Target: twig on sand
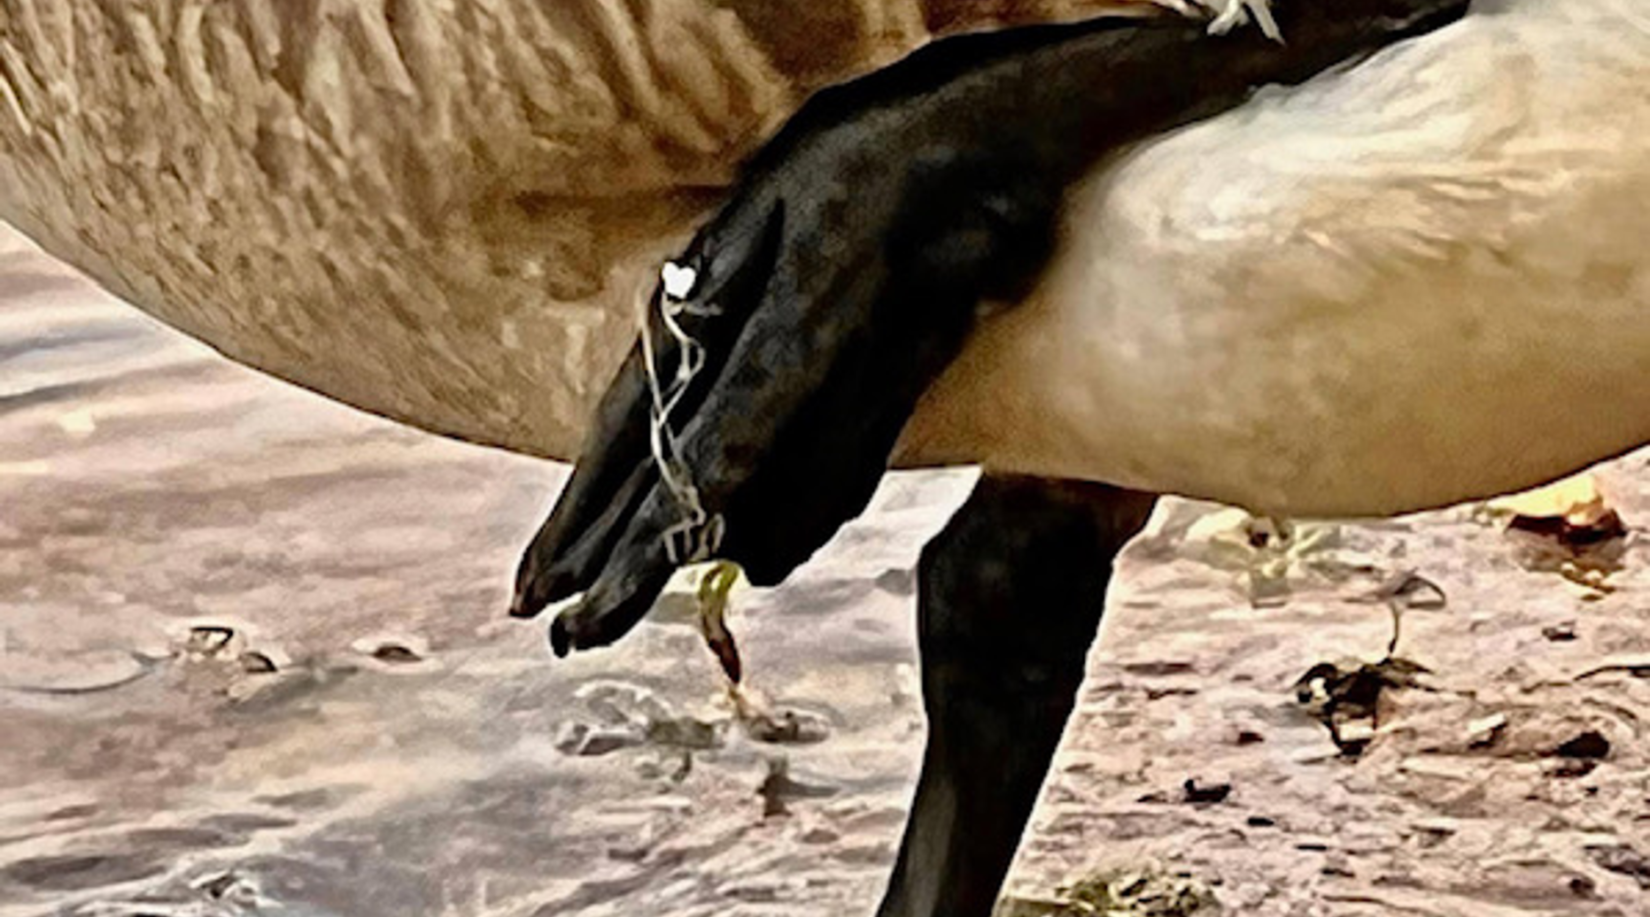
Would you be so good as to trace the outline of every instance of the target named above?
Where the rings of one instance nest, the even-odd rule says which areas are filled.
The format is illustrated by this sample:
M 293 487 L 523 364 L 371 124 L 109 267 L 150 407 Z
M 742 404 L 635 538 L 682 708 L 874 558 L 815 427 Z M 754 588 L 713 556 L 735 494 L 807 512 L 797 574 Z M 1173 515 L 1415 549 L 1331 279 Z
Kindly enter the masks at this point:
M 1592 678 L 1604 674 L 1620 672 L 1624 672 L 1636 678 L 1650 678 L 1650 660 L 1642 661 L 1610 663 L 1597 666 L 1571 677 L 1572 683 Z
M 130 685 L 151 675 L 159 666 L 159 660 L 134 652 L 129 652 L 129 656 L 138 664 L 138 669 L 131 673 L 109 681 L 86 685 L 56 686 L 26 685 L 0 685 L 0 689 L 21 694 L 48 696 L 84 696 L 112 691 Z

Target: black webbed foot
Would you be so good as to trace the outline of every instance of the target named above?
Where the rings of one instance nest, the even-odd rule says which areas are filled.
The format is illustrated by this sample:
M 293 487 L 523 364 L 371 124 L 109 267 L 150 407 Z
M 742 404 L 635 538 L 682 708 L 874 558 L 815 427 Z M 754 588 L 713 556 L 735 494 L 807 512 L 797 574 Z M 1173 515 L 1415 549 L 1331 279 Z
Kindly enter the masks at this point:
M 519 563 L 511 615 L 532 618 L 548 605 L 590 588 L 632 517 L 660 478 L 652 442 L 655 401 L 649 364 L 667 376 L 658 382 L 669 385 L 668 370 L 684 359 L 680 342 L 669 332 L 660 309 L 667 285 L 662 278 L 648 303 L 646 348 L 640 343 L 633 347 L 599 404 L 586 447 L 552 513 L 535 536 Z M 699 306 L 676 319 L 699 350 L 690 358 L 701 362 L 697 385 L 686 386 L 672 412 L 680 416 L 696 411 L 741 326 L 737 315 L 721 315 L 717 303 L 748 301 L 750 284 L 761 282 L 773 259 L 779 219 L 772 209 L 730 207 L 723 217 L 705 229 L 682 257 L 665 268 L 674 283 L 682 283 L 684 271 L 692 287 L 673 291 Z
M 942 41 L 875 75 L 817 95 L 750 164 L 730 204 L 699 235 L 654 294 L 644 339 L 606 395 L 578 471 L 521 563 L 513 612 L 525 616 L 581 590 L 585 599 L 554 622 L 550 637 L 558 652 L 612 642 L 640 620 L 677 565 L 714 556 L 739 562 L 757 584 L 778 582 L 864 507 L 919 396 L 961 349 L 985 301 L 1017 299 L 1037 279 L 1051 254 L 1063 192 L 1099 159 L 1120 146 L 1232 107 L 1263 82 L 1302 80 L 1337 62 L 1458 17 L 1466 0 L 1348 0 L 1330 16 L 1313 4 L 1283 22 L 1292 44 L 1280 47 L 1255 33 L 1208 39 L 1200 23 L 1171 20 L 1102 20 Z M 678 366 L 697 369 L 678 382 Z
M 1002 184 L 989 192 L 946 196 L 949 205 L 884 209 L 895 229 L 785 223 L 766 287 L 746 303 L 723 302 L 697 325 L 709 339 L 739 332 L 718 359 L 708 354 L 689 388 L 694 411 L 669 412 L 667 424 L 682 416 L 664 464 L 681 478 L 672 485 L 656 460 L 623 488 L 566 553 L 561 565 L 586 572 L 590 558 L 605 551 L 605 563 L 580 604 L 553 622 L 550 639 L 558 652 L 611 642 L 637 623 L 679 563 L 713 555 L 740 563 L 757 584 L 777 583 L 863 508 L 876 487 L 900 432 L 923 391 L 958 352 L 974 323 L 980 295 L 1005 285 L 989 282 L 984 266 L 999 266 L 1007 278 L 1024 274 L 1006 269 L 1015 262 L 1042 263 L 1056 196 L 1038 182 L 1007 183 L 969 176 L 970 185 Z M 848 260 L 846 270 L 814 247 L 822 233 L 862 245 L 868 256 Z M 936 180 L 956 180 L 948 162 L 934 172 Z M 904 181 L 919 188 L 924 173 L 918 168 Z M 646 495 L 629 490 L 640 479 Z

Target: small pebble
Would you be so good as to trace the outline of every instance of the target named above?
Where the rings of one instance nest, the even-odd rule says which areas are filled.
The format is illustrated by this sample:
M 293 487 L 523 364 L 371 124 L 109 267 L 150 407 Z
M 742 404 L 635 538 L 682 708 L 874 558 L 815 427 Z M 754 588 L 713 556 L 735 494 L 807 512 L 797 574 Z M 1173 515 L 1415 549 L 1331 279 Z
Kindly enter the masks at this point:
M 209 877 L 195 884 L 195 888 L 215 900 L 224 899 L 239 883 L 239 878 L 234 872 L 227 872 L 215 876 Z
M 625 748 L 640 744 L 640 739 L 633 733 L 627 730 L 611 729 L 603 729 L 590 731 L 577 745 L 571 754 L 582 757 L 591 757 L 604 755 Z
M 791 800 L 827 797 L 837 792 L 835 787 L 805 783 L 790 776 L 788 759 L 780 758 L 771 758 L 766 761 L 767 775 L 757 789 L 757 795 L 763 800 L 763 819 L 790 815 L 787 804 Z
M 1590 730 L 1580 734 L 1558 746 L 1553 752 L 1555 756 L 1569 759 L 1598 760 L 1609 756 L 1612 744 L 1597 730 Z
M 824 717 L 809 713 L 786 709 L 776 716 L 754 716 L 745 721 L 747 732 L 753 740 L 764 743 L 794 745 L 820 743 L 830 736 L 830 724 Z
M 633 731 L 620 728 L 595 728 L 583 723 L 568 723 L 561 726 L 553 745 L 564 754 L 577 757 L 592 757 L 604 755 L 621 749 L 641 744 L 642 738 Z
M 836 842 L 842 836 L 836 831 L 828 826 L 820 825 L 808 829 L 800 835 L 800 840 L 807 844 L 828 844 Z
M 907 596 L 914 595 L 916 591 L 916 578 L 913 570 L 889 568 L 875 578 L 874 585 L 880 590 L 899 596 Z
M 1508 722 L 1507 717 L 1503 714 L 1497 713 L 1492 715 L 1472 721 L 1468 724 L 1467 731 L 1468 743 L 1470 747 L 1479 748 L 1487 747 L 1496 743 L 1504 733 Z
M 412 664 L 422 661 L 422 657 L 411 649 L 403 645 L 391 643 L 384 643 L 375 648 L 371 654 L 372 658 L 384 662 L 394 664 Z
M 1339 724 L 1337 732 L 1331 737 L 1336 743 L 1343 758 L 1355 759 L 1361 757 L 1368 749 L 1377 733 L 1372 720 L 1355 720 Z
M 224 649 L 236 635 L 234 629 L 226 626 L 210 625 L 199 625 L 191 628 L 185 643 L 185 650 L 190 653 L 207 656 L 213 655 Z
M 1233 787 L 1228 783 L 1218 783 L 1203 785 L 1199 785 L 1195 779 L 1187 779 L 1183 784 L 1186 802 L 1193 804 L 1216 804 L 1224 802 L 1230 795 Z
M 1415 823 L 1415 829 L 1428 834 L 1443 837 L 1454 835 L 1459 829 L 1459 823 L 1453 819 L 1440 817 L 1425 820 Z
M 1122 669 L 1129 674 L 1147 677 L 1163 677 L 1195 673 L 1195 666 L 1190 662 L 1174 660 L 1149 660 L 1122 664 Z
M 607 851 L 608 858 L 615 861 L 630 863 L 638 863 L 646 859 L 651 850 L 650 845 L 644 844 L 629 845 L 609 847 Z
M 1341 757 L 1342 753 L 1339 748 L 1331 744 L 1300 748 L 1292 751 L 1289 756 L 1291 763 L 1304 764 L 1320 763 Z
M 647 739 L 650 743 L 677 748 L 696 750 L 709 750 L 722 746 L 722 731 L 714 724 L 687 717 L 676 717 L 649 721 L 645 730 Z
M 1542 628 L 1543 637 L 1552 642 L 1569 642 L 1577 639 L 1576 622 L 1571 621 Z

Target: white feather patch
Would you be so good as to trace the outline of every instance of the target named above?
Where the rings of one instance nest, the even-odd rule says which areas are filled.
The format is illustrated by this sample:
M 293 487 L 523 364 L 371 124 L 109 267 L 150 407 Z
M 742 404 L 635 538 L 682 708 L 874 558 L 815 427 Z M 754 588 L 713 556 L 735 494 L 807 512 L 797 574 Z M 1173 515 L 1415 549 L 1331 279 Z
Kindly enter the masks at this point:
M 1210 18 L 1209 33 L 1219 35 L 1226 34 L 1236 28 L 1253 23 L 1269 38 L 1282 43 L 1281 31 L 1270 9 L 1270 0 L 1153 0 L 1159 5 L 1187 16 L 1198 18 Z

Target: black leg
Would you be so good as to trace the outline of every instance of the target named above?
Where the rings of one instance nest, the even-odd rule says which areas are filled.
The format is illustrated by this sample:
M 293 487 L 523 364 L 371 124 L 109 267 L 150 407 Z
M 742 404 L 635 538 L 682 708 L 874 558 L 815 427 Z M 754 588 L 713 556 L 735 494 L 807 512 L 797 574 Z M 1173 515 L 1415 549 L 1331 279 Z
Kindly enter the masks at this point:
M 919 644 L 929 735 L 920 780 L 896 868 L 878 917 L 986 917 L 991 911 L 1075 699 L 1084 672 L 1085 658 L 1101 619 L 1114 555 L 1144 524 L 1156 498 L 1150 495 L 1091 483 L 987 475 L 946 528 L 924 549 L 919 570 Z

